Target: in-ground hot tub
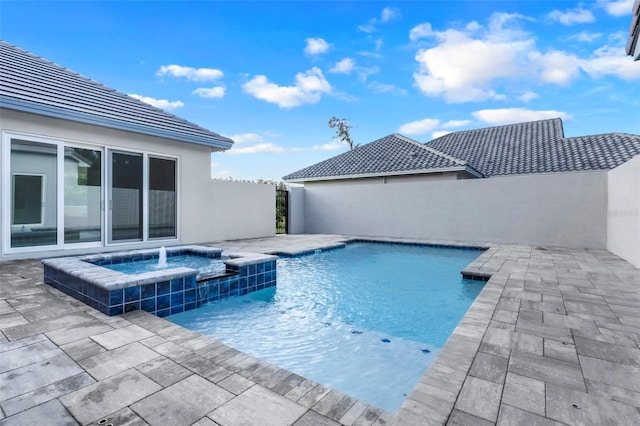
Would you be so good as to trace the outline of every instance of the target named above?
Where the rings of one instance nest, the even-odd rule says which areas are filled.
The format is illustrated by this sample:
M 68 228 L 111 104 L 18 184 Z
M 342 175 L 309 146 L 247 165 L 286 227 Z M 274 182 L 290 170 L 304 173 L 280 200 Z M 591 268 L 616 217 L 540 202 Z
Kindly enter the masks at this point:
M 223 256 L 221 249 L 202 246 L 181 246 L 166 248 L 169 266 L 165 269 L 147 267 L 147 271 L 139 270 L 136 263 L 142 264 L 157 261 L 160 251 L 156 249 L 141 250 L 72 257 L 46 259 L 42 261 L 44 268 L 44 282 L 108 315 L 118 315 L 132 310 L 141 309 L 161 317 L 196 308 L 207 302 L 230 296 L 242 295 L 276 285 L 276 256 L 252 253 L 240 253 Z M 213 260 L 208 268 L 195 269 L 191 267 L 174 266 L 174 260 L 181 256 L 198 257 Z M 118 265 L 124 265 L 126 273 Z M 111 267 L 119 270 L 107 269 Z

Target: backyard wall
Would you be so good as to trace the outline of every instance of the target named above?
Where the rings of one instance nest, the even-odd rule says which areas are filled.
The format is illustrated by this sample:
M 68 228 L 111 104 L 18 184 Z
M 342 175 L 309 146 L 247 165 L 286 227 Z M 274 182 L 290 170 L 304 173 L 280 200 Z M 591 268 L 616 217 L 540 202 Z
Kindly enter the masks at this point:
M 209 193 L 209 208 L 203 211 L 199 220 L 209 227 L 207 235 L 212 236 L 214 240 L 224 240 L 265 237 L 275 235 L 275 189 L 276 185 L 217 180 L 212 180 Z M 202 237 L 197 234 L 187 236 L 192 240 L 202 242 Z M 211 237 L 206 241 L 212 241 Z
M 608 172 L 608 194 L 607 227 L 608 231 L 607 242 L 607 249 L 613 253 L 628 261 L 640 269 L 640 155 Z
M 331 233 L 362 236 L 378 236 L 476 242 L 511 243 L 588 248 L 607 248 L 607 172 L 575 172 L 528 175 L 482 179 L 427 182 L 381 183 L 334 182 L 328 183 L 306 183 L 304 194 L 304 233 Z
M 304 187 L 298 186 L 291 186 L 289 189 L 288 222 L 288 230 L 290 234 L 300 234 L 305 232 L 305 223 L 304 194 L 305 190 Z

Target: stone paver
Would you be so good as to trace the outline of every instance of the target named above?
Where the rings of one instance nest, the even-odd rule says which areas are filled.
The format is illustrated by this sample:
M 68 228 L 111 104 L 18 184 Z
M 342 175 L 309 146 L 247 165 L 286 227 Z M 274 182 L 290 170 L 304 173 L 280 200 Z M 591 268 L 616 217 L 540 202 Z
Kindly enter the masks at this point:
M 152 424 L 195 424 L 199 426 L 248 424 L 347 425 L 473 425 L 640 424 L 640 271 L 607 251 L 506 245 L 489 247 L 463 273 L 488 279 L 482 292 L 397 413 L 387 412 L 224 345 L 217 338 L 208 338 L 141 311 L 110 318 L 42 283 L 42 264 L 34 260 L 0 262 L 0 425 L 47 424 L 54 425 L 108 423 L 130 426 Z M 321 248 L 338 247 L 351 238 L 337 235 L 288 236 L 218 243 L 225 251 L 284 252 L 293 254 Z

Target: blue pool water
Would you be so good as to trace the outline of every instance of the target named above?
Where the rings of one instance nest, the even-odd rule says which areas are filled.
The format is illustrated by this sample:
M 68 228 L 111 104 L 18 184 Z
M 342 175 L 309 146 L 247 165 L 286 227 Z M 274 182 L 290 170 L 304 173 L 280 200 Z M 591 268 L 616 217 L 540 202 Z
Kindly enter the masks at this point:
M 463 280 L 459 272 L 479 255 L 480 251 L 368 243 L 355 243 L 344 248 L 301 257 L 278 259 L 278 287 L 208 304 L 197 309 L 168 317 L 171 321 L 187 328 L 219 337 L 230 346 L 388 411 L 396 411 L 427 368 L 482 288 L 483 282 Z
M 215 259 L 194 255 L 168 256 L 166 266 L 158 267 L 158 258 L 154 259 L 131 262 L 126 262 L 117 264 L 103 265 L 103 267 L 130 275 L 180 267 L 186 267 L 198 270 L 200 274 L 209 273 L 221 274 L 225 272 L 226 266 L 221 258 Z

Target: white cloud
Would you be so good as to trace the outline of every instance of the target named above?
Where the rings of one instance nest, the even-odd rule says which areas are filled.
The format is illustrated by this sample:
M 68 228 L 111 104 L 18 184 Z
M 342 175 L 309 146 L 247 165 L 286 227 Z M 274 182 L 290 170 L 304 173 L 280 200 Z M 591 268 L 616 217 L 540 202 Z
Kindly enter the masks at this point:
M 563 119 L 569 119 L 572 117 L 565 112 L 552 110 L 532 110 L 521 108 L 505 108 L 501 109 L 488 109 L 476 111 L 472 113 L 475 118 L 488 124 L 497 125 L 534 121 L 559 117 Z
M 376 31 L 376 24 L 381 23 L 385 23 L 397 20 L 401 18 L 401 13 L 399 9 L 386 7 L 382 10 L 379 18 L 371 18 L 367 23 L 357 26 L 358 30 L 367 33 L 371 33 Z
M 401 125 L 398 131 L 399 133 L 411 135 L 418 135 L 426 133 L 438 127 L 440 123 L 440 121 L 436 119 L 427 118 L 411 122 Z
M 586 31 L 583 31 L 579 33 L 572 36 L 568 37 L 568 40 L 576 40 L 582 42 L 591 43 L 602 36 L 604 34 L 600 33 L 594 33 Z
M 534 51 L 530 53 L 529 58 L 539 73 L 539 77 L 543 82 L 552 83 L 560 85 L 566 85 L 580 75 L 580 69 L 581 59 L 574 55 L 561 51 L 554 50 L 544 54 Z
M 264 140 L 263 136 L 259 134 L 255 133 L 245 133 L 229 136 L 234 141 L 236 145 L 239 144 L 252 143 L 263 142 Z
M 205 88 L 197 88 L 191 93 L 204 98 L 222 98 L 225 96 L 226 88 L 223 86 L 215 86 L 217 87 Z
M 532 100 L 539 98 L 538 94 L 532 91 L 527 91 L 517 97 L 519 100 L 526 103 Z
M 496 80 L 519 76 L 522 74 L 522 57 L 534 48 L 534 39 L 519 29 L 516 22 L 526 18 L 516 14 L 494 14 L 489 21 L 489 28 L 487 31 L 475 24 L 472 32 L 449 29 L 445 31 L 433 31 L 426 23 L 414 28 L 410 34 L 414 39 L 427 36 L 435 37 L 440 43 L 434 47 L 419 50 L 414 58 L 419 64 L 419 70 L 414 73 L 414 80 L 420 91 L 429 96 L 436 97 L 443 97 L 449 102 L 458 102 L 479 101 L 489 99 L 498 99 L 502 96 L 491 87 Z M 485 34 L 478 38 L 474 38 L 472 33 L 483 29 Z
M 470 120 L 450 120 L 444 123 L 443 123 L 441 127 L 446 128 L 453 128 L 467 126 L 471 124 L 473 122 Z
M 387 93 L 395 95 L 406 95 L 407 91 L 394 85 L 390 84 L 385 84 L 373 81 L 367 86 L 375 93 Z
M 333 151 L 345 149 L 348 146 L 343 143 L 337 142 L 330 142 L 325 144 L 319 145 L 315 145 L 311 147 L 297 147 L 291 148 L 290 152 L 295 152 L 318 151 Z
M 311 56 L 320 54 L 325 53 L 331 48 L 331 44 L 327 43 L 323 38 L 308 38 L 304 41 L 306 41 L 306 46 L 304 49 L 304 53 Z
M 622 0 L 612 1 L 602 0 L 598 0 L 598 4 L 605 9 L 608 14 L 613 16 L 618 17 L 632 14 L 634 0 Z
M 157 99 L 145 96 L 134 94 L 128 94 L 132 97 L 153 106 L 167 111 L 182 107 L 184 106 L 184 103 L 180 101 L 170 101 L 163 99 Z
M 435 34 L 430 23 L 423 23 L 416 26 L 410 30 L 409 37 L 411 41 L 415 41 L 421 38 L 425 38 L 433 36 Z
M 247 82 L 242 86 L 244 92 L 264 101 L 276 104 L 282 108 L 291 108 L 306 104 L 315 104 L 320 100 L 323 93 L 330 93 L 333 89 L 319 68 L 315 67 L 305 72 L 296 74 L 294 86 L 280 86 L 269 81 L 266 76 L 262 75 L 257 76 Z
M 582 68 L 593 78 L 599 78 L 610 75 L 628 81 L 640 79 L 640 69 L 630 56 L 626 56 L 623 48 L 617 48 L 605 46 L 595 51 L 590 58 L 583 62 Z
M 577 8 L 569 10 L 563 12 L 559 10 L 554 10 L 548 14 L 548 18 L 555 21 L 559 22 L 564 25 L 570 25 L 587 23 L 591 23 L 595 22 L 595 17 L 591 11 L 583 9 L 581 4 Z
M 446 135 L 452 133 L 451 131 L 441 130 L 440 131 L 436 131 L 432 132 L 431 137 L 433 139 L 435 139 Z
M 399 9 L 395 8 L 390 8 L 388 7 L 383 9 L 381 13 L 380 22 L 388 22 L 400 19 L 401 15 L 401 13 Z
M 265 142 L 246 147 L 238 148 L 233 148 L 225 152 L 228 154 L 241 155 L 245 154 L 268 153 L 282 153 L 286 152 L 286 149 L 273 143 L 269 142 Z
M 332 73 L 349 74 L 351 73 L 355 66 L 355 61 L 348 57 L 341 60 L 334 65 L 334 66 L 328 71 Z
M 187 79 L 187 80 L 200 82 L 207 81 L 213 81 L 222 78 L 224 74 L 221 70 L 209 68 L 194 68 L 172 64 L 172 65 L 161 66 L 157 73 L 158 76 L 170 75 L 176 77 L 182 77 Z

